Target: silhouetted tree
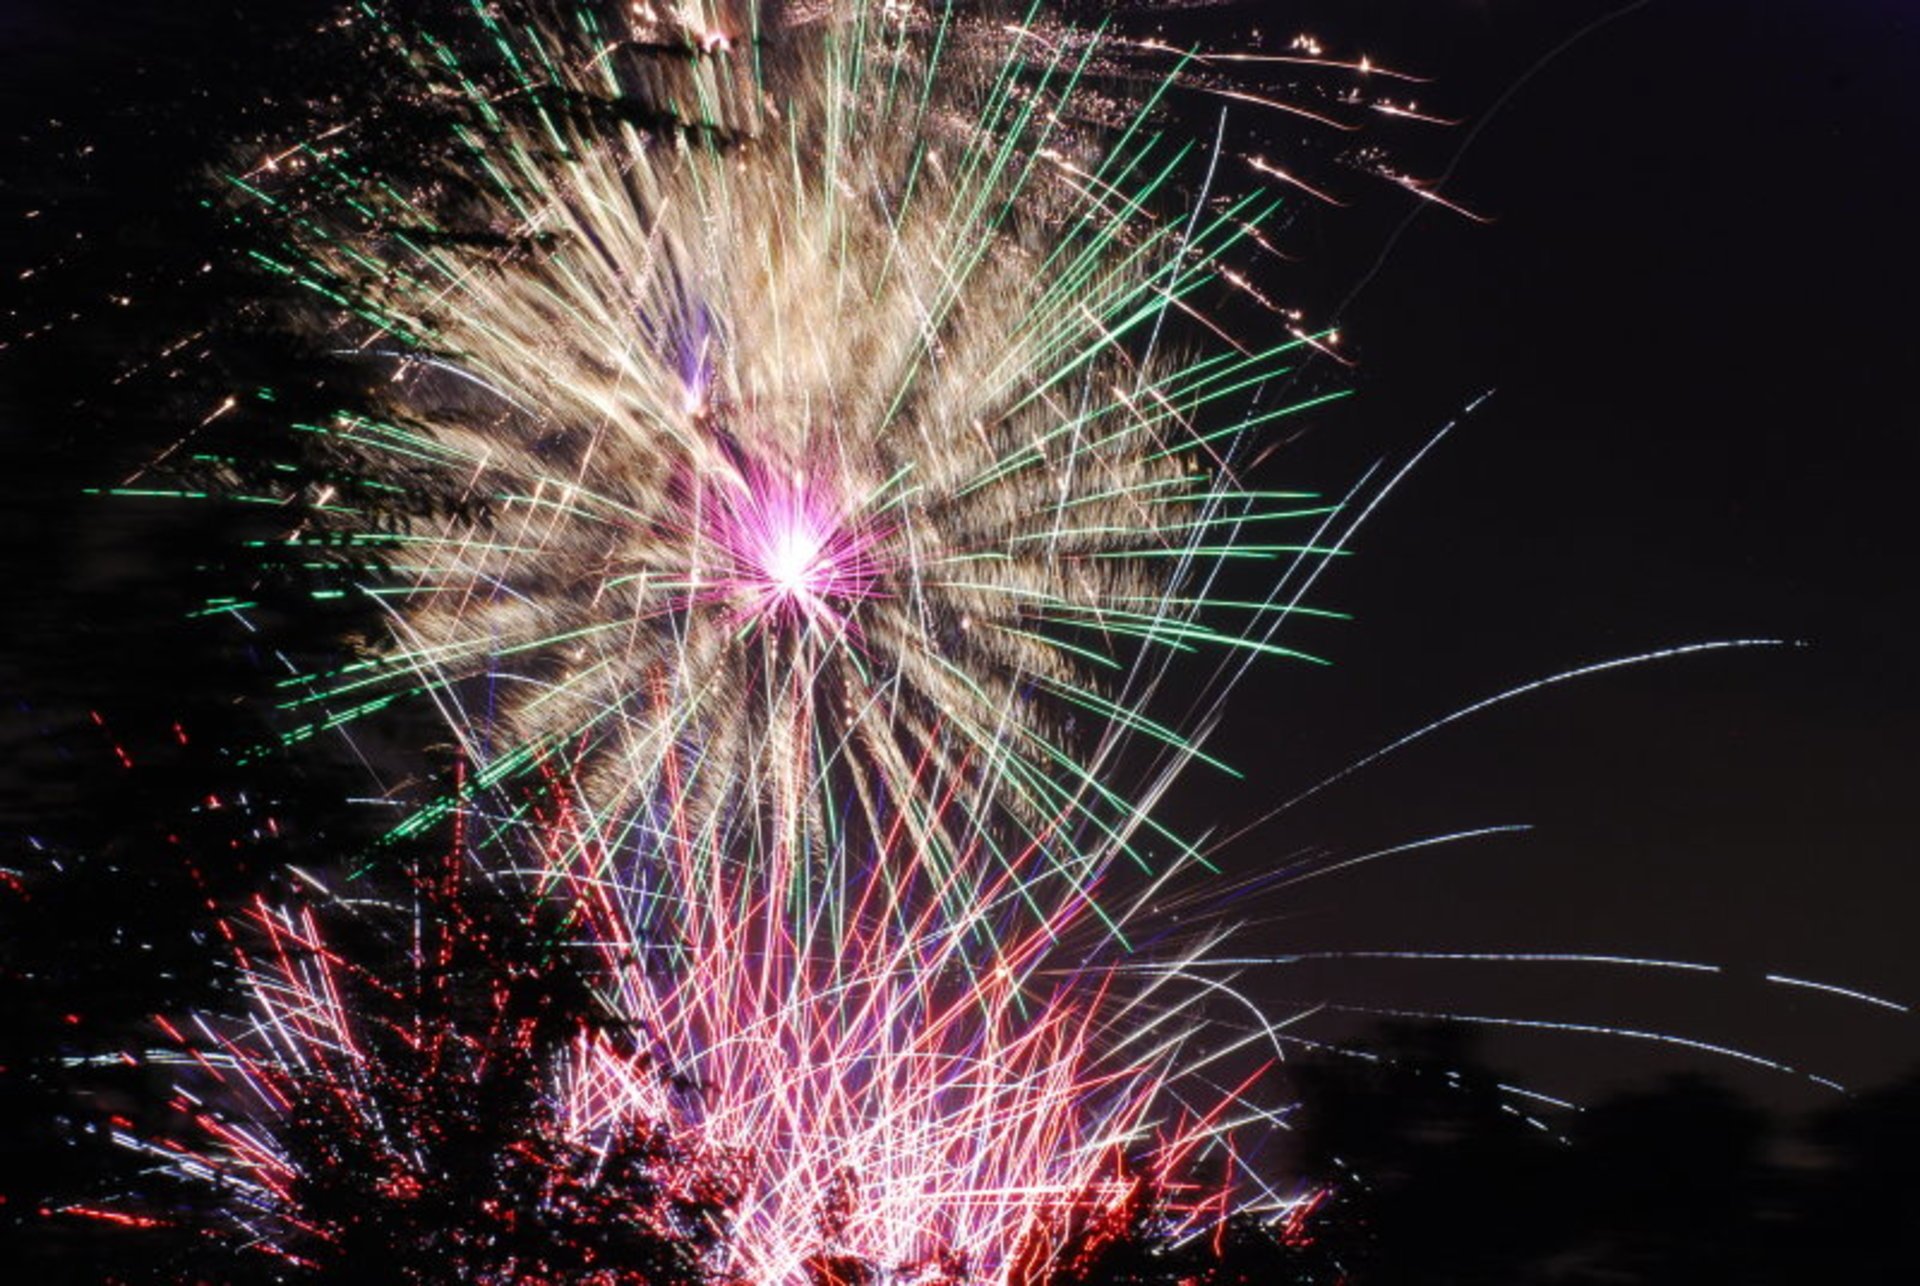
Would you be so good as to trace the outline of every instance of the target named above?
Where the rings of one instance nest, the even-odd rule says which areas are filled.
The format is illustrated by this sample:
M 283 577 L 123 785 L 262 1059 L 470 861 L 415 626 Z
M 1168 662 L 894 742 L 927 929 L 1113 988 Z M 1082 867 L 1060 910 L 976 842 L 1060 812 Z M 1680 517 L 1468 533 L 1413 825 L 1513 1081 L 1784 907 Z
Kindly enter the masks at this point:
M 1853 1099 L 1818 1116 L 1804 1133 L 1807 1155 L 1787 1172 L 1781 1185 L 1785 1195 L 1783 1251 L 1775 1260 L 1775 1281 L 1844 1281 L 1850 1286 L 1889 1286 L 1910 1281 L 1920 1250 L 1920 1069 L 1893 1083 Z

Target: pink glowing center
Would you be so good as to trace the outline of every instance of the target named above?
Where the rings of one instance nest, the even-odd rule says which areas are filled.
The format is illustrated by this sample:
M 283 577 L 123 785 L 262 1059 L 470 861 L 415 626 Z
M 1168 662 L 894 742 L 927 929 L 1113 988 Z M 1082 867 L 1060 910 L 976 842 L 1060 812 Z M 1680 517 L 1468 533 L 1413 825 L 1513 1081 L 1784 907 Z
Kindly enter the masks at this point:
M 831 584 L 833 563 L 822 551 L 822 541 L 817 534 L 800 525 L 775 533 L 763 560 L 765 574 L 772 587 L 788 597 L 821 596 L 828 592 Z
M 871 596 L 877 572 L 873 535 L 848 522 L 842 509 L 821 489 L 802 480 L 756 471 L 728 480 L 714 510 L 715 540 L 731 554 L 732 568 L 721 589 L 745 617 L 844 626 L 843 607 L 849 602 Z

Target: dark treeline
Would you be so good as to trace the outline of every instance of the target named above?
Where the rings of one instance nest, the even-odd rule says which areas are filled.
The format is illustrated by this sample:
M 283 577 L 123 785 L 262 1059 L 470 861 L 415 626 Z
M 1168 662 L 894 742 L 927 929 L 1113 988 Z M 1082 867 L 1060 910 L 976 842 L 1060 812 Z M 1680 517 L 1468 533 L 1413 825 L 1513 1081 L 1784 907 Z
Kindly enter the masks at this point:
M 1164 1202 L 1146 1185 L 1118 1215 L 1017 1256 L 1011 1279 L 1021 1286 L 1512 1286 L 1532 1284 L 1690 1286 L 1903 1282 L 1920 1215 L 1920 1071 L 1792 1123 L 1767 1114 L 1715 1080 L 1679 1075 L 1541 1122 L 1529 1119 L 1456 1029 L 1392 1030 L 1366 1048 L 1294 1064 L 1296 1182 L 1308 1201 L 1285 1220 L 1236 1215 L 1198 1236 L 1178 1237 Z M 420 1091 L 393 1109 L 428 1119 L 447 1154 L 431 1193 L 399 1192 L 320 1104 L 287 1141 L 307 1176 L 301 1211 L 314 1235 L 300 1260 L 260 1255 L 217 1235 L 219 1194 L 155 1176 L 149 1158 L 111 1144 L 99 1126 L 108 1117 L 139 1120 L 164 1110 L 153 1074 L 94 1082 L 85 1097 L 50 1090 L 24 1121 L 15 1103 L 8 1142 L 37 1133 L 38 1147 L 6 1153 L 9 1191 L 106 1209 L 131 1191 L 168 1217 L 144 1224 L 42 1216 L 20 1208 L 7 1261 L 37 1283 L 334 1283 L 451 1286 L 468 1281 L 740 1286 L 712 1269 L 731 1198 L 719 1192 L 704 1213 L 666 1206 L 648 1182 L 580 1185 L 576 1167 L 530 1147 L 548 1147 L 534 1075 L 510 1058 L 504 1075 L 474 1077 L 468 1064 L 439 1088 L 415 1066 L 393 1085 Z M 906 1278 L 855 1260 L 824 1256 L 809 1267 L 813 1286 L 884 1286 L 900 1280 L 957 1285 L 971 1280 L 961 1260 L 937 1275 Z M 518 973 L 534 1006 L 495 997 L 482 1006 L 517 1020 L 547 1012 L 555 994 L 538 968 Z M 635 1175 L 652 1173 L 665 1139 L 636 1139 Z
M 1624 1093 L 1545 1122 L 1531 1122 L 1497 1073 L 1475 1062 L 1470 1043 L 1457 1028 L 1388 1030 L 1363 1056 L 1331 1055 L 1294 1067 L 1302 1182 L 1326 1194 L 1305 1222 L 1278 1228 L 1241 1225 L 1226 1242 L 1180 1247 L 1146 1232 L 1112 1248 L 1082 1286 L 1160 1286 L 1287 1282 L 1302 1286 L 1525 1286 L 1532 1283 L 1745 1286 L 1908 1282 L 1920 1217 L 1920 1070 L 1794 1123 L 1771 1116 L 1713 1079 L 1689 1074 Z

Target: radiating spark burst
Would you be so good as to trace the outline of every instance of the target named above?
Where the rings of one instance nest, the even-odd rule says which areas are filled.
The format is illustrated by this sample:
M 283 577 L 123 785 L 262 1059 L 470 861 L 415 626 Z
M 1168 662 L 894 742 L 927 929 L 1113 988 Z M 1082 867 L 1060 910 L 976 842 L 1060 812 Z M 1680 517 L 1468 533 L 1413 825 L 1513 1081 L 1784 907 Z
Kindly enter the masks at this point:
M 1230 465 L 1241 434 L 1337 395 L 1284 381 L 1327 342 L 1290 325 L 1278 341 L 1181 358 L 1168 337 L 1205 319 L 1208 294 L 1252 289 L 1226 258 L 1258 241 L 1281 198 L 1217 195 L 1203 149 L 1156 126 L 1168 72 L 1124 113 L 1099 87 L 1111 58 L 1142 51 L 1050 20 L 1002 27 L 935 6 L 838 0 L 816 5 L 562 10 L 512 23 L 475 4 L 476 42 L 402 30 L 365 11 L 407 70 L 387 106 L 443 142 L 399 172 L 366 165 L 373 125 L 336 125 L 232 178 L 248 209 L 286 236 L 259 264 L 308 288 L 336 347 L 391 375 L 373 402 L 301 428 L 346 451 L 361 475 L 281 552 L 351 540 L 388 553 L 387 575 L 359 586 L 390 609 L 391 640 L 351 665 L 287 682 L 297 736 L 335 726 L 421 687 L 444 703 L 483 773 L 560 760 L 602 814 L 640 817 L 664 799 L 738 820 L 748 798 L 761 849 L 845 852 L 904 824 L 936 866 L 955 850 L 924 804 L 940 798 L 946 827 L 1009 826 L 1012 847 L 1062 831 L 1109 839 L 1153 826 L 1112 778 L 1122 742 L 1149 738 L 1177 765 L 1198 749 L 1144 711 L 1165 668 L 1146 654 L 1212 647 L 1294 655 L 1270 636 L 1298 602 L 1239 604 L 1225 627 L 1200 617 L 1218 569 L 1229 560 L 1319 558 L 1313 539 L 1269 534 L 1329 514 L 1311 495 L 1244 490 Z M 373 526 L 380 493 L 435 496 L 402 532 Z M 1174 183 L 1198 186 L 1188 214 L 1164 217 Z
M 838 506 L 801 476 L 749 478 L 729 475 L 712 501 L 698 505 L 713 525 L 712 544 L 730 554 L 733 565 L 701 590 L 720 603 L 733 605 L 740 624 L 771 628 L 802 626 L 848 633 L 853 625 L 833 604 L 852 604 L 873 594 L 879 568 L 871 551 L 879 538 L 851 527 Z

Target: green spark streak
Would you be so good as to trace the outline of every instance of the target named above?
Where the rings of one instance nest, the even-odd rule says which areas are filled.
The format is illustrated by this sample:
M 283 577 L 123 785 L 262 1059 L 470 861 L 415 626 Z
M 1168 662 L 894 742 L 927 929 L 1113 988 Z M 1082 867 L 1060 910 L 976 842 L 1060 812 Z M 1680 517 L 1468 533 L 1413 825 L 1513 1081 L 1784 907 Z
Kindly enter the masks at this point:
M 1095 619 L 1047 618 L 1060 625 L 1136 637 L 1149 641 L 1187 650 L 1185 643 L 1199 642 L 1231 649 L 1304 661 L 1319 665 L 1331 665 L 1328 659 L 1294 649 L 1238 635 L 1223 633 L 1201 625 L 1182 624 L 1169 620 L 1132 614 L 1115 614 L 1109 611 L 1100 613 Z M 1097 609 L 1086 609 L 1090 614 Z
M 1049 648 L 1067 652 L 1106 668 L 1118 670 L 1123 668 L 1119 663 L 1110 657 L 1086 648 L 1031 631 L 1007 625 L 989 623 L 984 627 L 996 632 L 1037 642 Z
M 1291 520 L 1337 512 L 1338 506 L 1304 510 L 1272 511 L 1200 518 L 1178 523 L 1154 524 L 1150 526 L 1106 524 L 1083 527 L 1063 527 L 1050 531 L 1019 534 L 1008 537 L 1005 543 L 1009 545 L 1036 543 L 1056 544 L 1066 537 L 1090 537 L 1120 535 L 1137 535 L 1147 532 L 1170 534 L 1186 531 L 1210 530 L 1221 527 L 1235 528 L 1258 522 Z

